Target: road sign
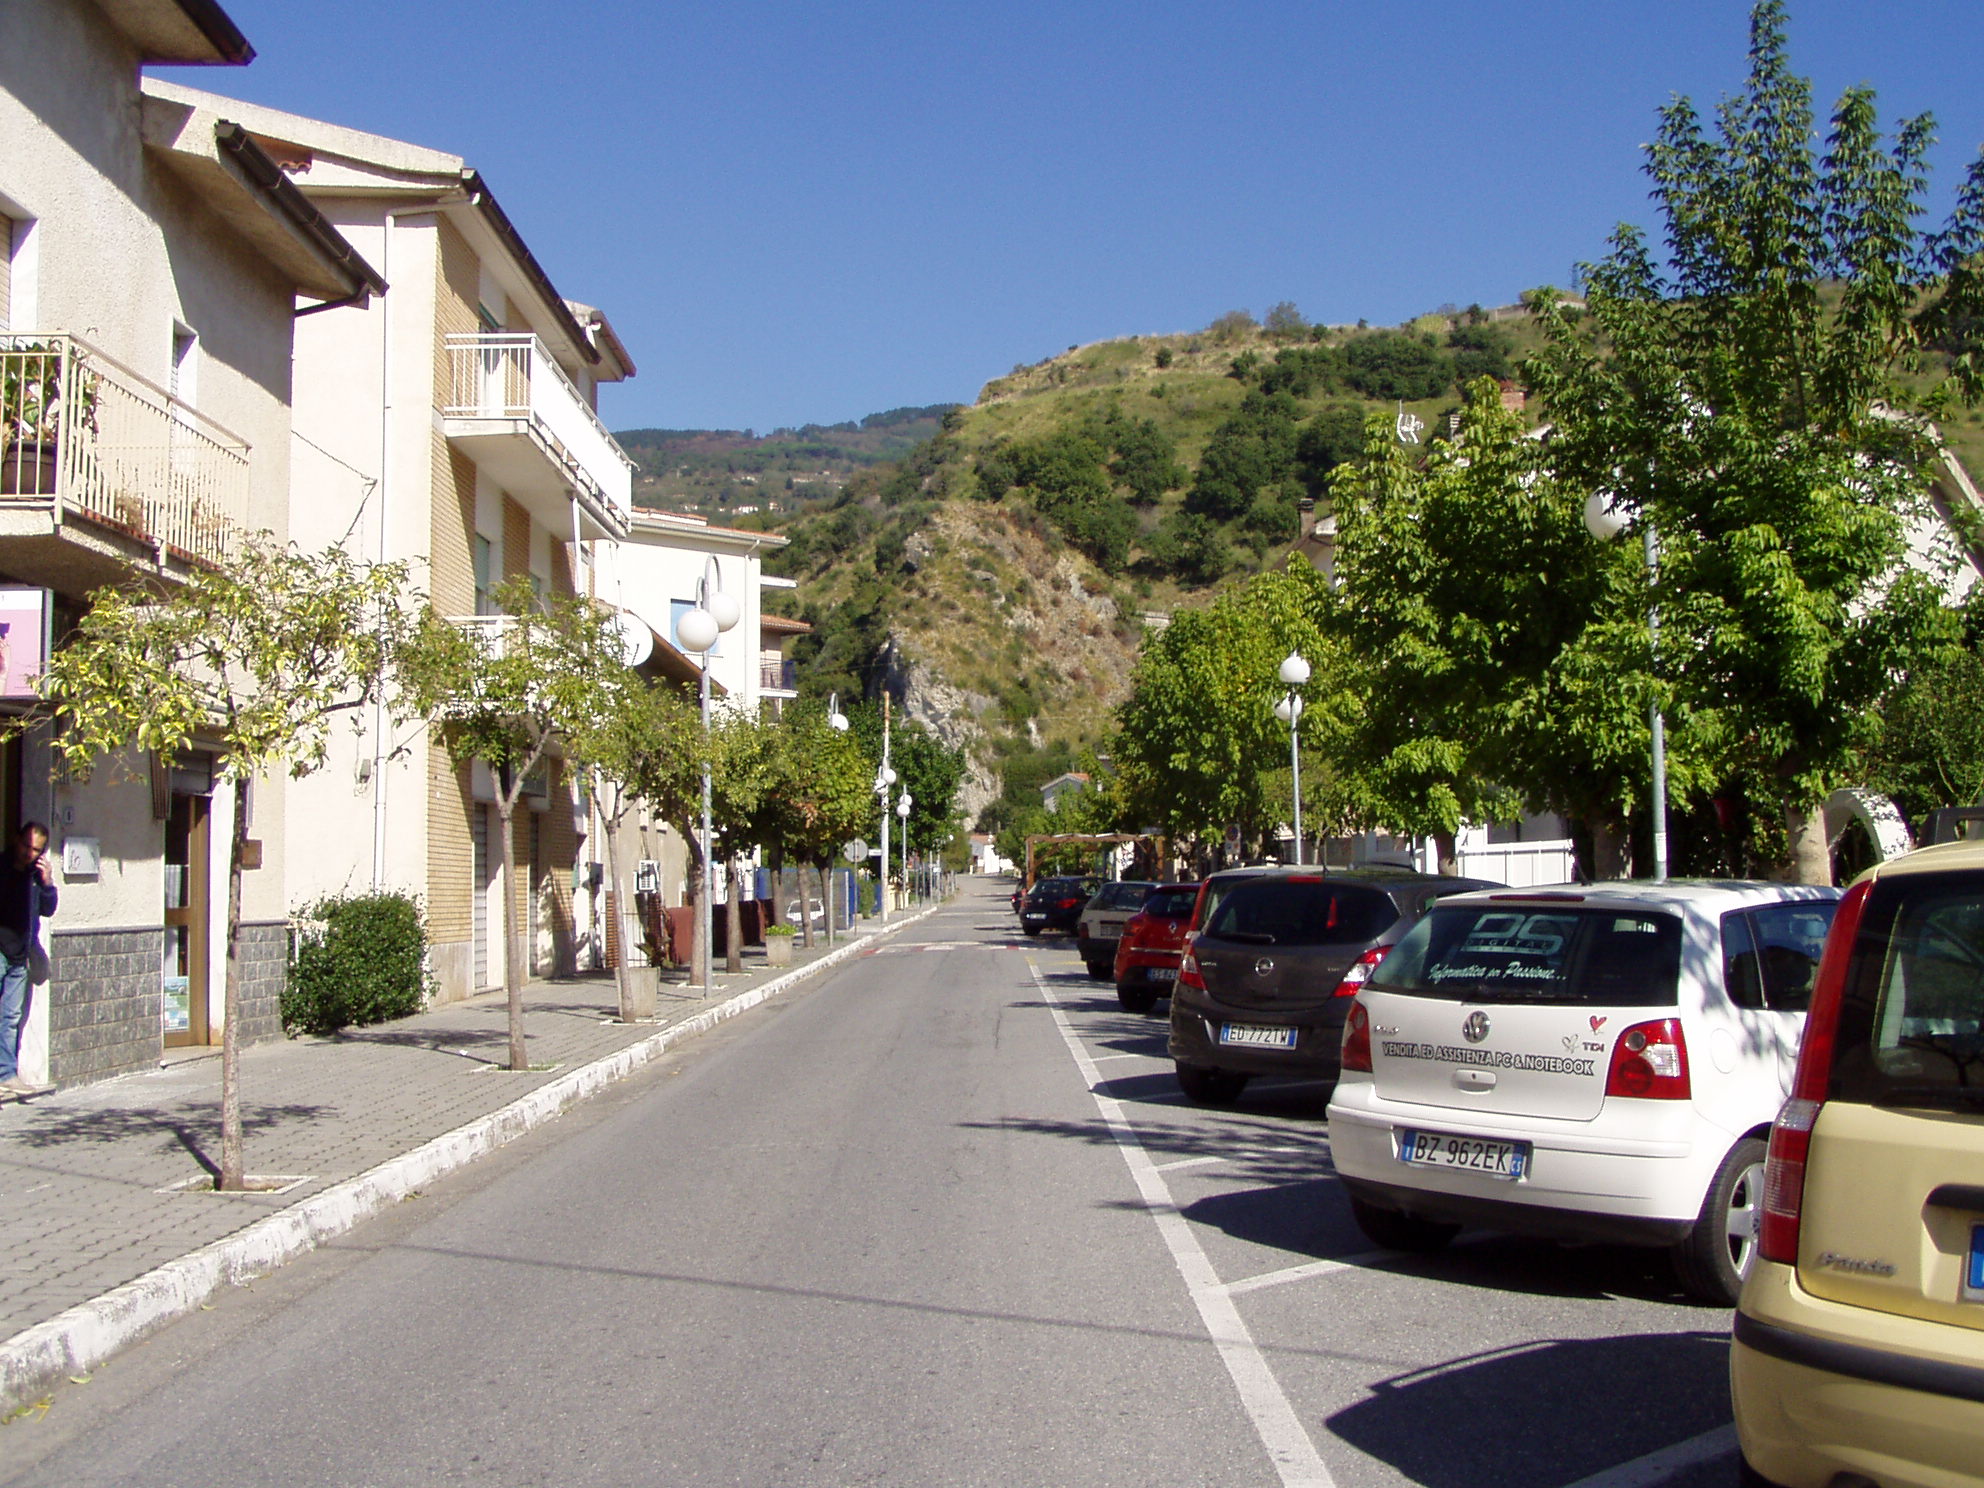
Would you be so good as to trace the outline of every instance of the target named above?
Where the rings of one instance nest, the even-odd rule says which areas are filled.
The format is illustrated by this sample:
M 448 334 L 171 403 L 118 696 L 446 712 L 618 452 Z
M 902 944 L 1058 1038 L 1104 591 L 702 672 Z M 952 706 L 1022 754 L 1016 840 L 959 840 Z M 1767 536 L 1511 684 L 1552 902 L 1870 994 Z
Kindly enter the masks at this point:
M 845 861 L 851 864 L 859 864 L 869 857 L 871 850 L 868 843 L 864 839 L 855 838 L 842 845 L 842 855 Z

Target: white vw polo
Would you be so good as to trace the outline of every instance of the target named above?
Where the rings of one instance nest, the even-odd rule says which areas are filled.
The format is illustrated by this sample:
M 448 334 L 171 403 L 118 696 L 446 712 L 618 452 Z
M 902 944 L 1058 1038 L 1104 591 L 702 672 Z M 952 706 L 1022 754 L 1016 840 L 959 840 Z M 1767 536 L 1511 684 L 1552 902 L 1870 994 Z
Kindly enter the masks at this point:
M 1346 1020 L 1341 1076 L 1329 1108 L 1332 1155 L 1362 1230 L 1380 1246 L 1428 1251 L 1443 1245 L 1465 1224 L 1554 1237 L 1668 1247 L 1683 1287 L 1704 1300 L 1731 1305 L 1756 1247 L 1766 1136 L 1789 1087 L 1814 974 L 1838 895 L 1832 888 L 1729 881 L 1672 881 L 1470 893 L 1443 900 L 1400 941 L 1364 984 Z

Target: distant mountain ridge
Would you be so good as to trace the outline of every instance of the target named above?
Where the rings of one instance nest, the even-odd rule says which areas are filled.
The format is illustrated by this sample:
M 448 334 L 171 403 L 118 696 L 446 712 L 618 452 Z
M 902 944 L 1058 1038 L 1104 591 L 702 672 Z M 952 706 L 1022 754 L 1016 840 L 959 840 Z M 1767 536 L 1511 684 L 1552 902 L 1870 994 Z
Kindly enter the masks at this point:
M 639 505 L 720 517 L 777 517 L 837 493 L 856 472 L 900 459 L 939 431 L 944 415 L 959 405 L 943 404 L 891 409 L 853 421 L 779 428 L 761 436 L 753 430 L 638 428 L 614 435 L 637 464 L 635 499 Z

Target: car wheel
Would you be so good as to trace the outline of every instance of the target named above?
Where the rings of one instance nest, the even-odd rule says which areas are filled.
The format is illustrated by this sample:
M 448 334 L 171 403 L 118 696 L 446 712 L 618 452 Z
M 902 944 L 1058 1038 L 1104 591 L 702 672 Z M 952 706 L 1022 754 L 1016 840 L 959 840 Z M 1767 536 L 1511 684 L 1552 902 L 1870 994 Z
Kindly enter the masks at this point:
M 1249 1079 L 1247 1075 L 1234 1072 L 1177 1064 L 1176 1073 L 1180 1088 L 1189 1099 L 1197 1103 L 1213 1105 L 1228 1105 L 1238 1100 Z
M 1436 1252 L 1446 1247 L 1459 1232 L 1459 1225 L 1426 1220 L 1397 1211 L 1381 1208 L 1353 1195 L 1350 1200 L 1354 1220 L 1366 1237 L 1382 1248 L 1420 1254 Z
M 1756 1253 L 1761 1218 L 1766 1144 L 1754 1137 L 1739 1141 L 1724 1160 L 1708 1190 L 1700 1214 L 1689 1236 L 1673 1249 L 1673 1263 L 1681 1287 L 1694 1298 L 1714 1306 L 1733 1306 Z
M 1090 978 L 1096 981 L 1110 981 L 1113 977 L 1113 965 L 1107 962 L 1092 960 L 1086 963 L 1087 971 Z
M 1117 991 L 1120 1006 L 1124 1011 L 1139 1014 L 1148 1014 L 1154 1006 L 1157 999 L 1155 992 L 1147 987 L 1136 987 L 1118 984 Z

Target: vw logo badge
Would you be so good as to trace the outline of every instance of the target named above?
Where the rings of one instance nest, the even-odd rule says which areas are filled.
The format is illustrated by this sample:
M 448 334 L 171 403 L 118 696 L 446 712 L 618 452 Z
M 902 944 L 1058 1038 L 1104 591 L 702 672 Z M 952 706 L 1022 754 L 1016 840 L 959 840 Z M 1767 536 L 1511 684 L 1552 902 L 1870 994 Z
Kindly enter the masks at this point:
M 1257 975 L 1266 976 L 1274 970 L 1275 964 L 1272 959 L 1263 957 L 1254 962 L 1254 970 Z
M 1478 1043 L 1487 1037 L 1490 1030 L 1490 1021 L 1485 1012 L 1477 1010 L 1468 1015 L 1463 1024 L 1462 1031 L 1464 1037 L 1471 1043 Z

